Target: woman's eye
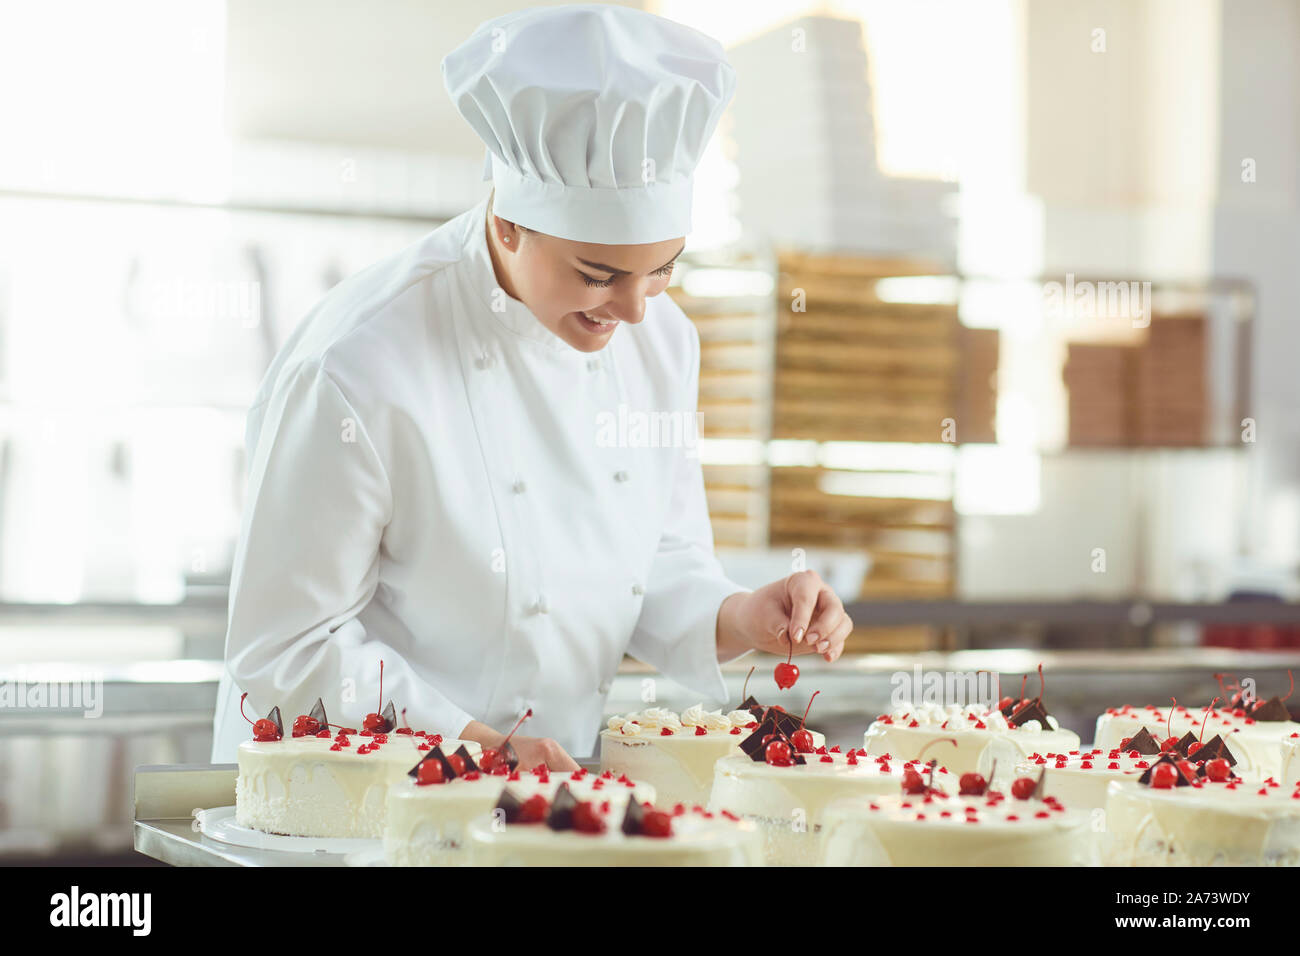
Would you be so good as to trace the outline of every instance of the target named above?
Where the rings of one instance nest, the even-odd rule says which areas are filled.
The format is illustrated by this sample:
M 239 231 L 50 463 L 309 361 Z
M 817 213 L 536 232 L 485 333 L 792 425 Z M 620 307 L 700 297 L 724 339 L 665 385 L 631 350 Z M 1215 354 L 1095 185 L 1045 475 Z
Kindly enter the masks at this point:
M 675 262 L 671 262 L 659 270 L 657 270 L 654 274 L 658 276 L 671 276 Z
M 586 284 L 593 287 L 609 287 L 613 282 L 613 277 L 603 280 L 598 280 L 591 277 L 584 273 L 579 272 Z

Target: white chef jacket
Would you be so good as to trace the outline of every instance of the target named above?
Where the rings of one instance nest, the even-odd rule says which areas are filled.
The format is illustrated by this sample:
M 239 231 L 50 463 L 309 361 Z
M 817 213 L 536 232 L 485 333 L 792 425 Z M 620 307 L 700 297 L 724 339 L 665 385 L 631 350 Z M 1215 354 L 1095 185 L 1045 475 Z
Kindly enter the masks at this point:
M 499 289 L 486 242 L 486 197 L 479 205 L 338 285 L 313 309 L 276 357 L 260 387 L 247 421 L 248 489 L 232 575 L 226 655 L 214 726 L 213 762 L 230 762 L 251 730 L 238 713 L 241 690 L 254 720 L 278 704 L 287 727 L 321 696 L 331 722 L 357 727 L 365 714 L 379 708 L 379 660 L 384 659 L 384 691 L 413 727 L 455 736 L 473 718 L 505 731 L 528 706 L 535 712 L 524 733 L 552 737 L 576 757 L 592 754 L 612 680 L 626 651 L 717 704 L 727 696 L 714 646 L 716 617 L 722 599 L 745 588 L 727 579 L 715 557 L 699 459 L 687 443 L 655 448 L 644 433 L 628 428 L 610 442 L 609 417 L 631 423 L 639 412 L 695 416 L 700 342 L 695 328 L 666 293 L 647 299 L 644 322 L 619 325 L 603 351 L 580 353 L 544 327 L 528 308 Z

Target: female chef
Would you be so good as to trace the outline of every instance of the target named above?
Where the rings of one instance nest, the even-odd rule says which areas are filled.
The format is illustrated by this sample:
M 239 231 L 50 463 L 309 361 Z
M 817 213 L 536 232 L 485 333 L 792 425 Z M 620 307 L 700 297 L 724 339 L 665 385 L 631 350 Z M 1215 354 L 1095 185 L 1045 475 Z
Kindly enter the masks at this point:
M 384 661 L 384 691 L 413 726 L 494 746 L 526 708 L 535 714 L 513 741 L 524 765 L 571 769 L 593 749 L 610 685 L 626 652 L 719 704 L 728 696 L 718 664 L 755 649 L 838 658 L 852 625 L 838 597 L 810 570 L 750 591 L 727 579 L 715 557 L 695 443 L 600 427 L 620 414 L 695 421 L 700 345 L 696 329 L 664 291 L 690 226 L 693 170 L 735 88 L 734 73 L 717 41 L 666 19 L 616 6 L 575 5 L 520 11 L 485 23 L 441 64 L 448 93 L 487 147 L 493 193 L 473 208 L 337 286 L 308 315 L 273 361 L 247 418 L 248 494 L 233 568 L 224 677 L 216 714 L 213 760 L 229 762 L 249 731 L 239 712 L 241 691 L 258 717 L 278 705 L 288 721 L 322 697 L 328 714 L 352 723 L 379 706 L 380 659 Z

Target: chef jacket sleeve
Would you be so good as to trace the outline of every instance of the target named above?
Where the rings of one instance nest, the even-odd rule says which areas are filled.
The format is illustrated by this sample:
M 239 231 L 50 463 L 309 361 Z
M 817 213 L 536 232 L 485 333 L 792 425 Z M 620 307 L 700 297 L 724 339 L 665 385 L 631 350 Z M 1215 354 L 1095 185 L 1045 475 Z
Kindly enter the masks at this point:
M 382 535 L 391 515 L 391 492 L 387 473 L 358 415 L 327 371 L 311 363 L 286 373 L 265 404 L 250 411 L 248 493 L 232 577 L 226 656 L 228 669 L 259 715 L 278 705 L 286 722 L 306 713 L 319 695 L 330 718 L 350 726 L 379 705 L 379 660 L 384 660 L 383 701 L 393 700 L 412 727 L 457 736 L 472 717 L 425 680 L 381 635 L 370 633 L 356 617 L 376 593 Z
M 671 449 L 677 457 L 670 506 L 644 594 L 642 608 L 627 652 L 652 666 L 671 679 L 714 700 L 725 700 L 728 696 L 717 657 L 716 620 L 721 603 L 729 595 L 750 590 L 728 579 L 713 551 L 713 538 L 705 493 L 702 469 L 697 446 Z M 699 333 L 688 319 L 692 346 L 689 383 L 682 404 L 694 418 L 698 401 Z

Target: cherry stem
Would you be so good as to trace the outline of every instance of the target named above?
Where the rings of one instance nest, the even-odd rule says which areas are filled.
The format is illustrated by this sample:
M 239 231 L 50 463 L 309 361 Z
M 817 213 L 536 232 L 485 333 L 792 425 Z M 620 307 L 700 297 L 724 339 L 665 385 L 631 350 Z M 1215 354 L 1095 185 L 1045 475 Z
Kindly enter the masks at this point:
M 1171 725 L 1174 709 L 1177 705 L 1176 698 L 1171 696 L 1172 705 L 1167 720 L 1167 737 L 1172 737 Z
M 401 712 L 402 719 L 406 729 L 410 729 L 410 725 L 406 718 L 407 708 L 404 707 Z
M 996 769 L 996 759 L 994 758 L 991 763 L 990 772 L 985 784 L 985 792 L 987 793 L 991 790 L 991 786 Z
M 804 714 L 800 729 L 803 730 L 806 723 L 806 718 L 814 698 L 821 692 L 818 689 L 810 698 Z
M 382 684 L 383 676 L 384 662 L 381 658 L 380 663 L 379 695 L 379 703 L 376 709 L 376 713 L 378 713 L 382 710 L 383 704 Z
M 533 711 L 530 707 L 517 721 L 515 725 L 507 735 L 498 749 L 503 749 L 522 723 L 533 715 Z
M 1203 717 L 1203 721 L 1200 735 L 1198 737 L 1198 742 L 1202 741 L 1205 728 L 1208 717 L 1215 704 L 1219 701 L 1220 698 L 1215 697 L 1207 708 Z
M 1024 691 L 1027 680 L 1027 675 L 1022 675 L 1022 685 L 1020 691 L 1020 700 L 1024 700 Z
M 1284 703 L 1294 693 L 1294 678 L 1291 669 L 1288 669 L 1288 676 L 1290 685 L 1288 694 L 1282 699 Z
M 787 631 L 786 636 L 790 643 L 787 661 L 787 664 L 791 663 L 793 650 L 793 640 Z
M 251 724 L 255 722 L 251 720 L 244 714 L 244 701 L 248 694 L 246 692 L 241 695 L 240 702 L 240 709 L 241 717 Z
M 742 687 L 742 703 L 747 697 L 747 687 L 748 681 L 756 668 L 756 665 L 750 668 Z
M 1221 692 L 1223 695 L 1222 699 L 1226 700 L 1228 696 L 1227 691 L 1224 685 L 1224 679 L 1226 674 L 1217 672 L 1212 675 L 1219 684 Z
M 1045 690 L 1045 681 L 1043 673 L 1043 667 L 1041 663 L 1038 666 L 1038 672 L 1040 679 L 1040 697 L 1039 695 L 1040 702 Z

